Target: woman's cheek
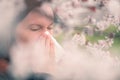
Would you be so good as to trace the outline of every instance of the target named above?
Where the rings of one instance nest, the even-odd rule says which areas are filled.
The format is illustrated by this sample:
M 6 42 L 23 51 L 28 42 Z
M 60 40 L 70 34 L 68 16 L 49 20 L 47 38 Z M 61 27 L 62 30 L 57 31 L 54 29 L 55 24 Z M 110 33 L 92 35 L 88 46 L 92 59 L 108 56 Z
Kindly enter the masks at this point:
M 36 41 L 39 36 L 37 33 L 34 33 L 30 31 L 26 30 L 23 30 L 18 32 L 16 38 L 17 36 L 17 41 L 23 43 L 27 44 L 25 43 L 31 43 L 35 41 Z
M 28 34 L 22 33 L 18 35 L 17 38 L 18 42 L 25 43 L 29 42 L 29 36 L 27 35 Z
M 39 39 L 40 35 L 39 33 L 30 33 L 26 35 L 27 41 L 27 42 L 31 43 L 35 42 Z

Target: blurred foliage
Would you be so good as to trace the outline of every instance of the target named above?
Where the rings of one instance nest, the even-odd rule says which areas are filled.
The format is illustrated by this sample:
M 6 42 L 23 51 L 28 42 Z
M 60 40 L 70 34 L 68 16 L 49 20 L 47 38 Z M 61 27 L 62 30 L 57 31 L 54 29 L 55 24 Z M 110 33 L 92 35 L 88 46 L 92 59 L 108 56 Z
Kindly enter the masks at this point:
M 86 37 L 87 41 L 92 42 L 90 43 L 95 43 L 99 40 L 103 40 L 107 37 L 115 39 L 114 40 L 114 42 L 111 48 L 109 49 L 111 52 L 120 54 L 120 31 L 117 31 L 117 27 L 113 25 L 110 25 L 106 30 L 102 31 L 93 31 L 93 35 L 86 34 Z M 85 28 L 83 27 L 77 26 L 79 27 L 75 27 L 73 33 L 72 31 L 71 35 L 74 36 L 74 34 L 83 32 Z M 65 35 L 66 34 L 62 33 L 60 34 L 55 37 L 58 42 L 61 43 L 62 43 L 63 39 L 64 40 Z M 95 26 L 93 26 L 93 29 L 95 29 Z
M 62 33 L 56 36 L 55 35 L 55 39 L 59 42 L 57 43 L 62 43 L 62 42 L 64 38 L 64 33 Z
M 103 32 L 106 34 L 110 34 L 108 33 L 114 32 L 114 34 L 117 30 L 117 27 L 113 25 L 111 25 Z

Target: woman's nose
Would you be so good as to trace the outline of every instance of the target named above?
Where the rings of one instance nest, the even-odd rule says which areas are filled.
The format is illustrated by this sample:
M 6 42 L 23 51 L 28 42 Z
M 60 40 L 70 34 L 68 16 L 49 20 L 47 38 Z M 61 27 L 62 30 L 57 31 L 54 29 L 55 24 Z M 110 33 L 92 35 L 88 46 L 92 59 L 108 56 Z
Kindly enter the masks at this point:
M 41 32 L 44 33 L 48 30 L 45 28 L 44 29 L 43 28 Z
M 49 30 L 46 28 L 45 27 L 42 31 L 42 34 L 47 34 L 45 35 L 51 34 L 51 30 Z
M 49 32 L 47 31 L 44 32 L 45 35 L 49 35 Z
M 44 35 L 49 35 L 50 34 L 48 30 L 45 30 L 41 33 Z

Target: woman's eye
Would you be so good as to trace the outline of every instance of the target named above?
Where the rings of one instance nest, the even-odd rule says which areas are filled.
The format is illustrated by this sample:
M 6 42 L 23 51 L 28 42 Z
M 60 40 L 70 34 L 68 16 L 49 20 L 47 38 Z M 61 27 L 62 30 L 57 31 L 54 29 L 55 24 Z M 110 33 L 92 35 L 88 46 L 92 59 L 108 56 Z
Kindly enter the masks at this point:
M 33 31 L 37 31 L 43 28 L 41 27 L 43 26 L 37 25 L 32 25 L 28 27 L 30 28 L 29 29 Z
M 46 29 L 51 30 L 53 29 L 53 27 L 49 27 Z
M 54 24 L 51 25 L 47 27 L 48 30 L 52 30 L 54 26 Z

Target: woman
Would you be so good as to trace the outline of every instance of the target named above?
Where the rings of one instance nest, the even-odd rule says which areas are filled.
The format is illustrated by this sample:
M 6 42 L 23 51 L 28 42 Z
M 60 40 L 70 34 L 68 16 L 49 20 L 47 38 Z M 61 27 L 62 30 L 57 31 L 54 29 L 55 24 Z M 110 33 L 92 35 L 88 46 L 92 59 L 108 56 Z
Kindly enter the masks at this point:
M 10 69 L 12 73 L 15 78 L 25 78 L 29 76 L 31 74 L 47 74 L 54 75 L 55 67 L 55 46 L 56 42 L 55 41 L 51 35 L 52 33 L 52 29 L 54 21 L 54 14 L 52 9 L 48 3 L 45 3 L 33 8 L 27 15 L 18 25 L 16 29 L 16 35 L 15 40 L 16 38 L 16 42 L 13 46 L 11 50 L 10 57 L 11 55 L 11 64 Z

